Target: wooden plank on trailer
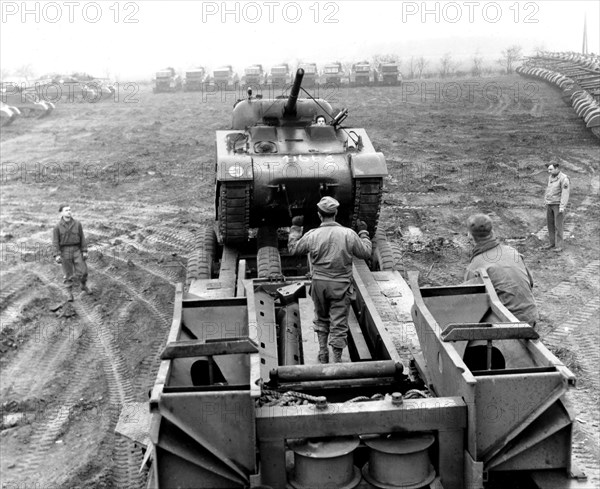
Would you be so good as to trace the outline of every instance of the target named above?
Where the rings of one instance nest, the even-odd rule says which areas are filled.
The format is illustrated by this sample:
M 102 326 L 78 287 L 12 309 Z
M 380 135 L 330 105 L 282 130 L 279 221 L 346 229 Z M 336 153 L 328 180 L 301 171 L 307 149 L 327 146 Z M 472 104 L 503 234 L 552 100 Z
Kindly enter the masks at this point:
M 385 296 L 401 322 L 408 322 L 412 321 L 411 310 L 414 300 L 413 294 L 409 286 L 398 271 L 380 271 L 372 273 L 380 288 L 382 294 Z
M 372 356 L 369 349 L 365 338 L 355 314 L 352 308 L 350 308 L 348 319 L 349 329 L 349 335 L 348 339 L 349 349 L 352 349 L 352 353 L 355 357 L 357 361 L 365 361 L 372 360 Z
M 361 260 L 353 260 L 353 279 L 357 294 L 357 303 L 359 307 L 360 319 L 371 341 L 374 345 L 375 355 L 378 359 L 390 359 L 400 363 L 401 358 L 387 329 L 387 325 L 397 324 L 398 320 L 395 313 L 391 308 L 386 298 L 382 295 L 378 284 L 365 262 Z
M 319 348 L 317 336 L 313 327 L 314 307 L 311 298 L 300 298 L 299 301 L 300 314 L 301 334 L 302 356 L 304 365 L 314 364 L 318 364 L 318 352 Z
M 224 246 L 221 260 L 221 264 L 219 274 L 219 279 L 223 285 L 224 293 L 228 294 L 229 297 L 235 296 L 237 260 L 238 254 L 236 249 L 228 246 Z

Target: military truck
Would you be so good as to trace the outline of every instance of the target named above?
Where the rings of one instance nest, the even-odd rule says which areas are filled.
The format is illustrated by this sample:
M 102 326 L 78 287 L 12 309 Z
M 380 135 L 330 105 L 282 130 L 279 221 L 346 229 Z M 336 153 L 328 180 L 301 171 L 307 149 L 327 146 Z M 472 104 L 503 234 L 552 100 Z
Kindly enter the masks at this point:
M 183 86 L 185 91 L 199 91 L 203 90 L 203 86 L 208 80 L 208 73 L 204 67 L 195 67 L 197 68 L 190 69 L 185 72 L 185 77 Z
M 180 76 L 176 73 L 174 68 L 169 67 L 167 68 L 156 72 L 154 79 L 154 86 L 153 91 L 154 93 L 171 92 L 176 92 L 182 89 L 182 80 Z
M 378 84 L 386 86 L 396 86 L 401 84 L 402 80 L 402 76 L 400 72 L 398 63 L 394 62 L 385 62 L 380 64 L 378 70 Z
M 228 90 L 234 90 L 239 82 L 239 78 L 237 74 L 233 71 L 232 65 L 224 65 L 219 67 L 213 71 L 213 75 L 212 82 L 216 85 L 221 89 Z
M 261 87 L 266 86 L 266 75 L 263 68 L 262 64 L 255 64 L 249 66 L 245 68 L 244 73 L 241 80 L 242 85 L 246 86 Z
M 327 84 L 333 84 L 336 86 L 346 85 L 349 83 L 349 79 L 347 75 L 343 69 L 342 63 L 337 61 L 332 63 L 326 64 L 323 70 L 322 83 Z
M 292 75 L 289 66 L 286 62 L 272 67 L 269 74 L 267 78 L 267 85 L 275 87 L 285 87 L 290 85 L 292 81 Z
M 319 82 L 319 72 L 316 63 L 309 62 L 305 63 L 302 63 L 297 67 L 303 69 L 304 73 L 304 77 L 303 86 L 307 88 L 314 88 Z
M 372 69 L 371 64 L 367 61 L 361 61 L 352 65 L 350 76 L 350 86 L 371 86 L 375 84 L 376 80 L 376 74 L 374 69 Z

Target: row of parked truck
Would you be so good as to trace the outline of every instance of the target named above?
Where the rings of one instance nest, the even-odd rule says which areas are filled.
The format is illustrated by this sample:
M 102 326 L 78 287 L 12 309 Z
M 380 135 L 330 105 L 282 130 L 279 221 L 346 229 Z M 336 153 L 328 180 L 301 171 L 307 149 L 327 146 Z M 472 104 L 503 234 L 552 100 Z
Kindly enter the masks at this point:
M 154 79 L 154 92 L 199 91 L 207 84 L 213 84 L 233 88 L 239 85 L 246 86 L 287 86 L 291 84 L 293 79 L 293 71 L 289 64 L 283 63 L 272 67 L 270 71 L 265 70 L 261 64 L 254 64 L 246 67 L 242 76 L 235 72 L 231 65 L 224 65 L 210 72 L 205 67 L 198 67 L 184 71 L 183 77 L 178 74 L 174 68 L 170 67 L 156 72 Z M 304 69 L 304 86 L 309 87 L 317 85 L 333 84 L 347 86 L 367 86 L 382 85 L 393 86 L 401 84 L 402 78 L 398 63 L 394 62 L 380 63 L 376 68 L 368 61 L 353 63 L 350 70 L 345 69 L 341 62 L 328 63 L 319 69 L 316 63 L 302 63 L 297 67 Z

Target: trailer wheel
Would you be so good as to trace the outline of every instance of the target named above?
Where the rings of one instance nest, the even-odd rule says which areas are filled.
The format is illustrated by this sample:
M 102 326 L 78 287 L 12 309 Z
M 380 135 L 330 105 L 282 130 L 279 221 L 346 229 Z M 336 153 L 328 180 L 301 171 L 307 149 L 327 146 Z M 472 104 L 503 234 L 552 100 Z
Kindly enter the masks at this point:
M 372 267 L 374 271 L 391 271 L 395 270 L 399 271 L 403 270 L 402 261 L 402 252 L 399 246 L 388 241 L 384 232 L 378 230 L 373 240 Z
M 257 237 L 257 274 L 258 278 L 282 277 L 282 273 L 281 260 L 278 249 L 277 229 L 263 227 L 259 229 Z
M 193 280 L 206 279 L 211 279 L 216 248 L 216 238 L 215 233 L 212 227 L 204 227 L 200 230 L 198 244 L 188 258 L 186 274 L 186 285 L 188 289 Z

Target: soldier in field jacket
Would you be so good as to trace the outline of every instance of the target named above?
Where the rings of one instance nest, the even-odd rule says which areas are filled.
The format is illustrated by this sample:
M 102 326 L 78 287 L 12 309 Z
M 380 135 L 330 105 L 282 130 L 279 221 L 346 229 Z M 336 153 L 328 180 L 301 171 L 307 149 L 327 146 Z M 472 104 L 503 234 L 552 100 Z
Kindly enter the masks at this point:
M 53 230 L 53 244 L 55 259 L 56 262 L 62 264 L 62 268 L 64 273 L 64 281 L 69 301 L 73 301 L 73 295 L 72 290 L 74 279 L 78 279 L 84 292 L 90 294 L 91 292 L 87 285 L 88 269 L 85 261 L 87 258 L 87 245 L 81 223 L 72 218 L 71 208 L 67 205 L 62 205 L 58 208 L 62 218 Z
M 288 249 L 291 254 L 309 254 L 312 265 L 311 297 L 314 303 L 315 314 L 314 327 L 319 343 L 318 359 L 320 363 L 329 363 L 328 345 L 332 347 L 334 362 L 342 362 L 342 350 L 347 346 L 348 324 L 348 316 L 352 293 L 352 256 L 364 259 L 370 258 L 372 247 L 366 222 L 357 220 L 357 232 L 335 222 L 339 201 L 327 195 L 321 199 L 317 205 L 318 214 L 322 222 L 320 226 L 302 235 L 303 216 L 297 216 L 293 218 L 288 241 Z
M 475 244 L 465 275 L 464 280 L 469 281 L 477 277 L 479 270 L 484 269 L 488 275 L 502 304 L 521 321 L 527 322 L 533 327 L 539 319 L 537 307 L 532 291 L 533 285 L 533 279 L 520 253 L 515 249 L 507 245 L 501 244 L 493 234 L 491 218 L 484 214 L 477 214 L 469 217 L 467 224 L 468 231 Z
M 566 209 L 568 203 L 570 192 L 570 182 L 569 177 L 560 171 L 559 163 L 554 162 L 547 165 L 549 176 L 548 185 L 546 190 L 544 199 L 547 212 L 547 226 L 548 230 L 549 244 L 545 249 L 550 249 L 554 248 L 554 252 L 561 252 L 563 248 L 563 227 Z

